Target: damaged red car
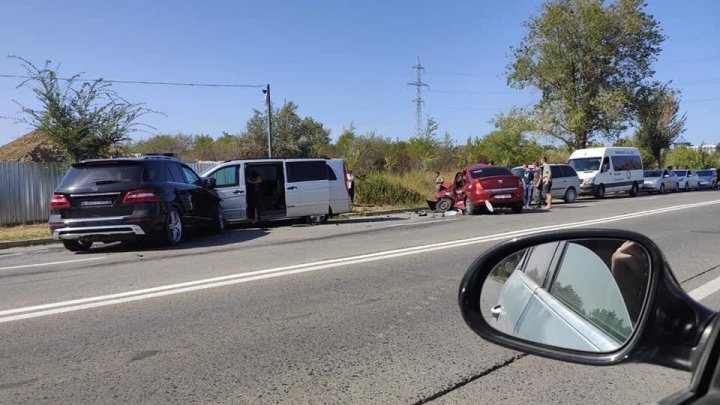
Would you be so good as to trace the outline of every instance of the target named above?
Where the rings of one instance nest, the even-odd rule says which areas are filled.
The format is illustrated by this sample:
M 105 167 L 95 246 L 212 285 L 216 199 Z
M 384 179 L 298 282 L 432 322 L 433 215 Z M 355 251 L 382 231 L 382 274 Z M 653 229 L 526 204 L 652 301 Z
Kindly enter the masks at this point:
M 435 195 L 435 207 L 430 204 L 432 209 L 440 211 L 447 211 L 451 209 L 461 209 L 467 214 L 485 213 L 496 208 L 509 208 L 514 213 L 520 213 L 523 209 L 523 198 L 524 192 L 521 179 L 516 176 L 508 169 L 503 167 L 484 164 L 471 164 L 455 175 L 453 182 L 446 182 Z

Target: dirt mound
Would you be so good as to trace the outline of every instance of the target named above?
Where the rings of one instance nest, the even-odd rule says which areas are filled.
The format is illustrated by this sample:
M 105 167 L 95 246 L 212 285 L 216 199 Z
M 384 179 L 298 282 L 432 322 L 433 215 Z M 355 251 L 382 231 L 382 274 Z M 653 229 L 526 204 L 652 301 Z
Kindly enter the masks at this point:
M 37 131 L 33 131 L 22 136 L 7 144 L 0 147 L 0 162 L 53 162 L 62 161 L 64 156 L 61 150 L 47 138 L 43 132 Z

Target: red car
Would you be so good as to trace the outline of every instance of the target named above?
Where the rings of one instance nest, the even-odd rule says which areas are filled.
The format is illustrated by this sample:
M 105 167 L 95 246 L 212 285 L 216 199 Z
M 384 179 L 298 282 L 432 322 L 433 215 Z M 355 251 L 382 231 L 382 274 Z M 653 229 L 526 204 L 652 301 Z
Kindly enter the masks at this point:
M 521 179 L 516 176 L 507 168 L 483 164 L 473 164 L 468 166 L 461 172 L 457 173 L 452 183 L 446 182 L 440 191 L 436 192 L 436 210 L 446 211 L 454 207 L 463 210 L 468 214 L 473 214 L 487 211 L 487 202 L 494 208 L 498 207 L 511 208 L 513 213 L 520 213 L 523 209 L 523 196 L 524 192 Z

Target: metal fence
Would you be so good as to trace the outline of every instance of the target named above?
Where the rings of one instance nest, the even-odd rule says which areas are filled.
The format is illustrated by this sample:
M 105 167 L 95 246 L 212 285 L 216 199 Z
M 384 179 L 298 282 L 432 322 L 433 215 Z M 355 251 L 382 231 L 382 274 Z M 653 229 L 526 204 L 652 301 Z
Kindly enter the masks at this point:
M 0 162 L 0 225 L 14 225 L 47 221 L 49 216 L 49 204 L 54 190 L 70 165 L 63 163 L 6 163 Z M 216 163 L 206 162 L 202 163 L 188 163 L 188 165 L 199 174 L 212 167 Z

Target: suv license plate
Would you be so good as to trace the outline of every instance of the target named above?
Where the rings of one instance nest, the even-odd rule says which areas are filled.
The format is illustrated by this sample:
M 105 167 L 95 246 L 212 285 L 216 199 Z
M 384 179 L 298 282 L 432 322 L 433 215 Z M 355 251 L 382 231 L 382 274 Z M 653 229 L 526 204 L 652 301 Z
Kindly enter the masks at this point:
M 509 199 L 513 197 L 509 194 L 501 194 L 499 195 L 495 195 L 494 198 L 497 199 Z
M 89 201 L 82 201 L 80 205 L 83 206 L 96 206 L 111 205 L 113 201 L 109 200 L 93 200 Z

